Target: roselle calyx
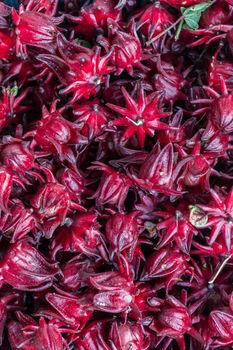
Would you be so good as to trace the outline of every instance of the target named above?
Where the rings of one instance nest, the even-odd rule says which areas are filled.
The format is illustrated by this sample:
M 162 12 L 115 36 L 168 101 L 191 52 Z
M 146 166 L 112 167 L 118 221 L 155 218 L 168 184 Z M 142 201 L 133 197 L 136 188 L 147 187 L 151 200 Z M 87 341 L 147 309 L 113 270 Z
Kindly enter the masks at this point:
M 22 240 L 11 245 L 10 249 L 6 253 L 4 256 L 0 266 L 1 286 L 3 283 L 7 283 L 18 289 L 32 291 L 41 290 L 45 289 L 52 285 L 55 275 L 60 271 L 56 263 L 52 263 L 47 261 L 37 250 L 37 249 L 30 244 L 26 240 Z

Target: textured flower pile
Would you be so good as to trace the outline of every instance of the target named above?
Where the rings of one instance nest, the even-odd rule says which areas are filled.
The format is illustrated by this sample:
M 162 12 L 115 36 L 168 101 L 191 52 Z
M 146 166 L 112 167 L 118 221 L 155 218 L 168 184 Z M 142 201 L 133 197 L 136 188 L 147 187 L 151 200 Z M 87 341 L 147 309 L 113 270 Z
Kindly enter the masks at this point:
M 94 0 L 90 1 L 72 0 L 21 0 L 19 8 L 11 8 L 0 1 L 0 280 L 0 349 L 7 350 L 228 350 L 233 346 L 233 52 L 233 0 Z

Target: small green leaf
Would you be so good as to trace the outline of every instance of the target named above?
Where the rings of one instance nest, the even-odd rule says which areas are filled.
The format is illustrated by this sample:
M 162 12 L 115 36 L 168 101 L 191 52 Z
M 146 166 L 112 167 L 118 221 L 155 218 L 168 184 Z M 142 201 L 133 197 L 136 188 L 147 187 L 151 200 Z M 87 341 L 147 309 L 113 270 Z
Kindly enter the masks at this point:
M 205 214 L 199 207 L 190 205 L 189 208 L 190 212 L 189 219 L 190 222 L 193 226 L 198 228 L 203 226 L 204 225 L 208 222 L 208 215 Z
M 179 24 L 175 37 L 176 41 L 179 37 L 181 30 L 186 26 L 190 29 L 194 30 L 198 29 L 199 25 L 199 22 L 201 18 L 202 13 L 209 7 L 211 6 L 213 2 L 203 2 L 205 3 L 198 4 L 187 8 L 183 7 L 180 8 L 181 14 L 182 12 L 183 19 Z
M 198 15 L 190 17 L 185 18 L 185 23 L 189 28 L 194 30 L 198 29 L 199 26 L 198 25 L 199 19 L 200 21 L 200 16 L 196 16 Z
M 6 89 L 8 94 L 13 96 L 16 97 L 18 93 L 18 89 L 19 90 L 17 85 L 12 86 L 14 87 L 7 87 Z M 5 89 L 6 88 L 3 88 L 3 92 Z
M 206 9 L 212 5 L 212 2 L 202 2 L 204 3 L 197 4 L 193 6 L 192 6 L 188 8 L 196 12 L 202 12 L 206 10 Z
M 18 94 L 18 90 L 19 90 L 17 85 L 15 85 L 15 86 L 11 88 L 11 96 L 12 94 L 15 98 Z

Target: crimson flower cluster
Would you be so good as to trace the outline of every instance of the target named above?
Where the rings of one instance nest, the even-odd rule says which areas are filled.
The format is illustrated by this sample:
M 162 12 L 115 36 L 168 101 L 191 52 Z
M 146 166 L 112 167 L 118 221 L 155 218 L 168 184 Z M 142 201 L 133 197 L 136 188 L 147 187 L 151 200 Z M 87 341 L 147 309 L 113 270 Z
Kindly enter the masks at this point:
M 0 2 L 0 278 L 0 349 L 7 350 L 226 350 L 233 348 L 233 31 L 233 2 L 229 0 L 85 0 L 21 0 L 17 9 Z

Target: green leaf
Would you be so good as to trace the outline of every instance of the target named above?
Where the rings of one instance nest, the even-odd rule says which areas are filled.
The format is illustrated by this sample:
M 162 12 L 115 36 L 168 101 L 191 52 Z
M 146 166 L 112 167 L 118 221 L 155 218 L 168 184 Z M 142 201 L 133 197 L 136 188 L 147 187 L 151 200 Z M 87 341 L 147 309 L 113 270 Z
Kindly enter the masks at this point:
M 195 227 L 201 227 L 207 223 L 208 221 L 208 215 L 203 212 L 199 207 L 190 205 L 189 208 L 190 212 L 189 219 L 190 223 Z
M 15 86 L 11 88 L 11 96 L 12 94 L 15 98 L 16 97 L 18 93 L 18 89 L 19 90 L 17 85 L 15 85 Z
M 200 20 L 202 14 L 206 9 L 212 5 L 212 3 L 210 2 L 207 2 L 199 4 L 186 8 L 181 7 L 181 11 L 184 17 L 185 24 L 191 29 L 195 29 L 194 30 L 198 28 L 198 24 Z
M 19 86 L 15 85 L 12 87 L 7 87 L 6 89 L 8 94 L 13 96 L 16 97 L 18 93 L 19 88 L 17 87 Z M 3 92 L 5 89 L 6 88 L 3 88 Z
M 190 29 L 194 30 L 198 29 L 201 16 L 204 11 L 214 3 L 212 2 L 202 2 L 204 3 L 194 5 L 187 8 L 183 7 L 180 8 L 181 13 L 183 18 L 181 22 L 180 21 L 175 37 L 176 41 L 179 37 L 181 31 L 185 26 Z
M 192 6 L 186 9 L 194 10 L 192 11 L 199 12 L 203 12 L 209 7 L 212 5 L 212 2 L 202 2 L 204 3 L 197 4 Z
M 198 29 L 199 25 L 198 27 L 198 23 L 200 19 L 201 15 L 196 14 L 195 16 L 191 16 L 185 17 L 185 23 L 189 28 L 194 30 Z

